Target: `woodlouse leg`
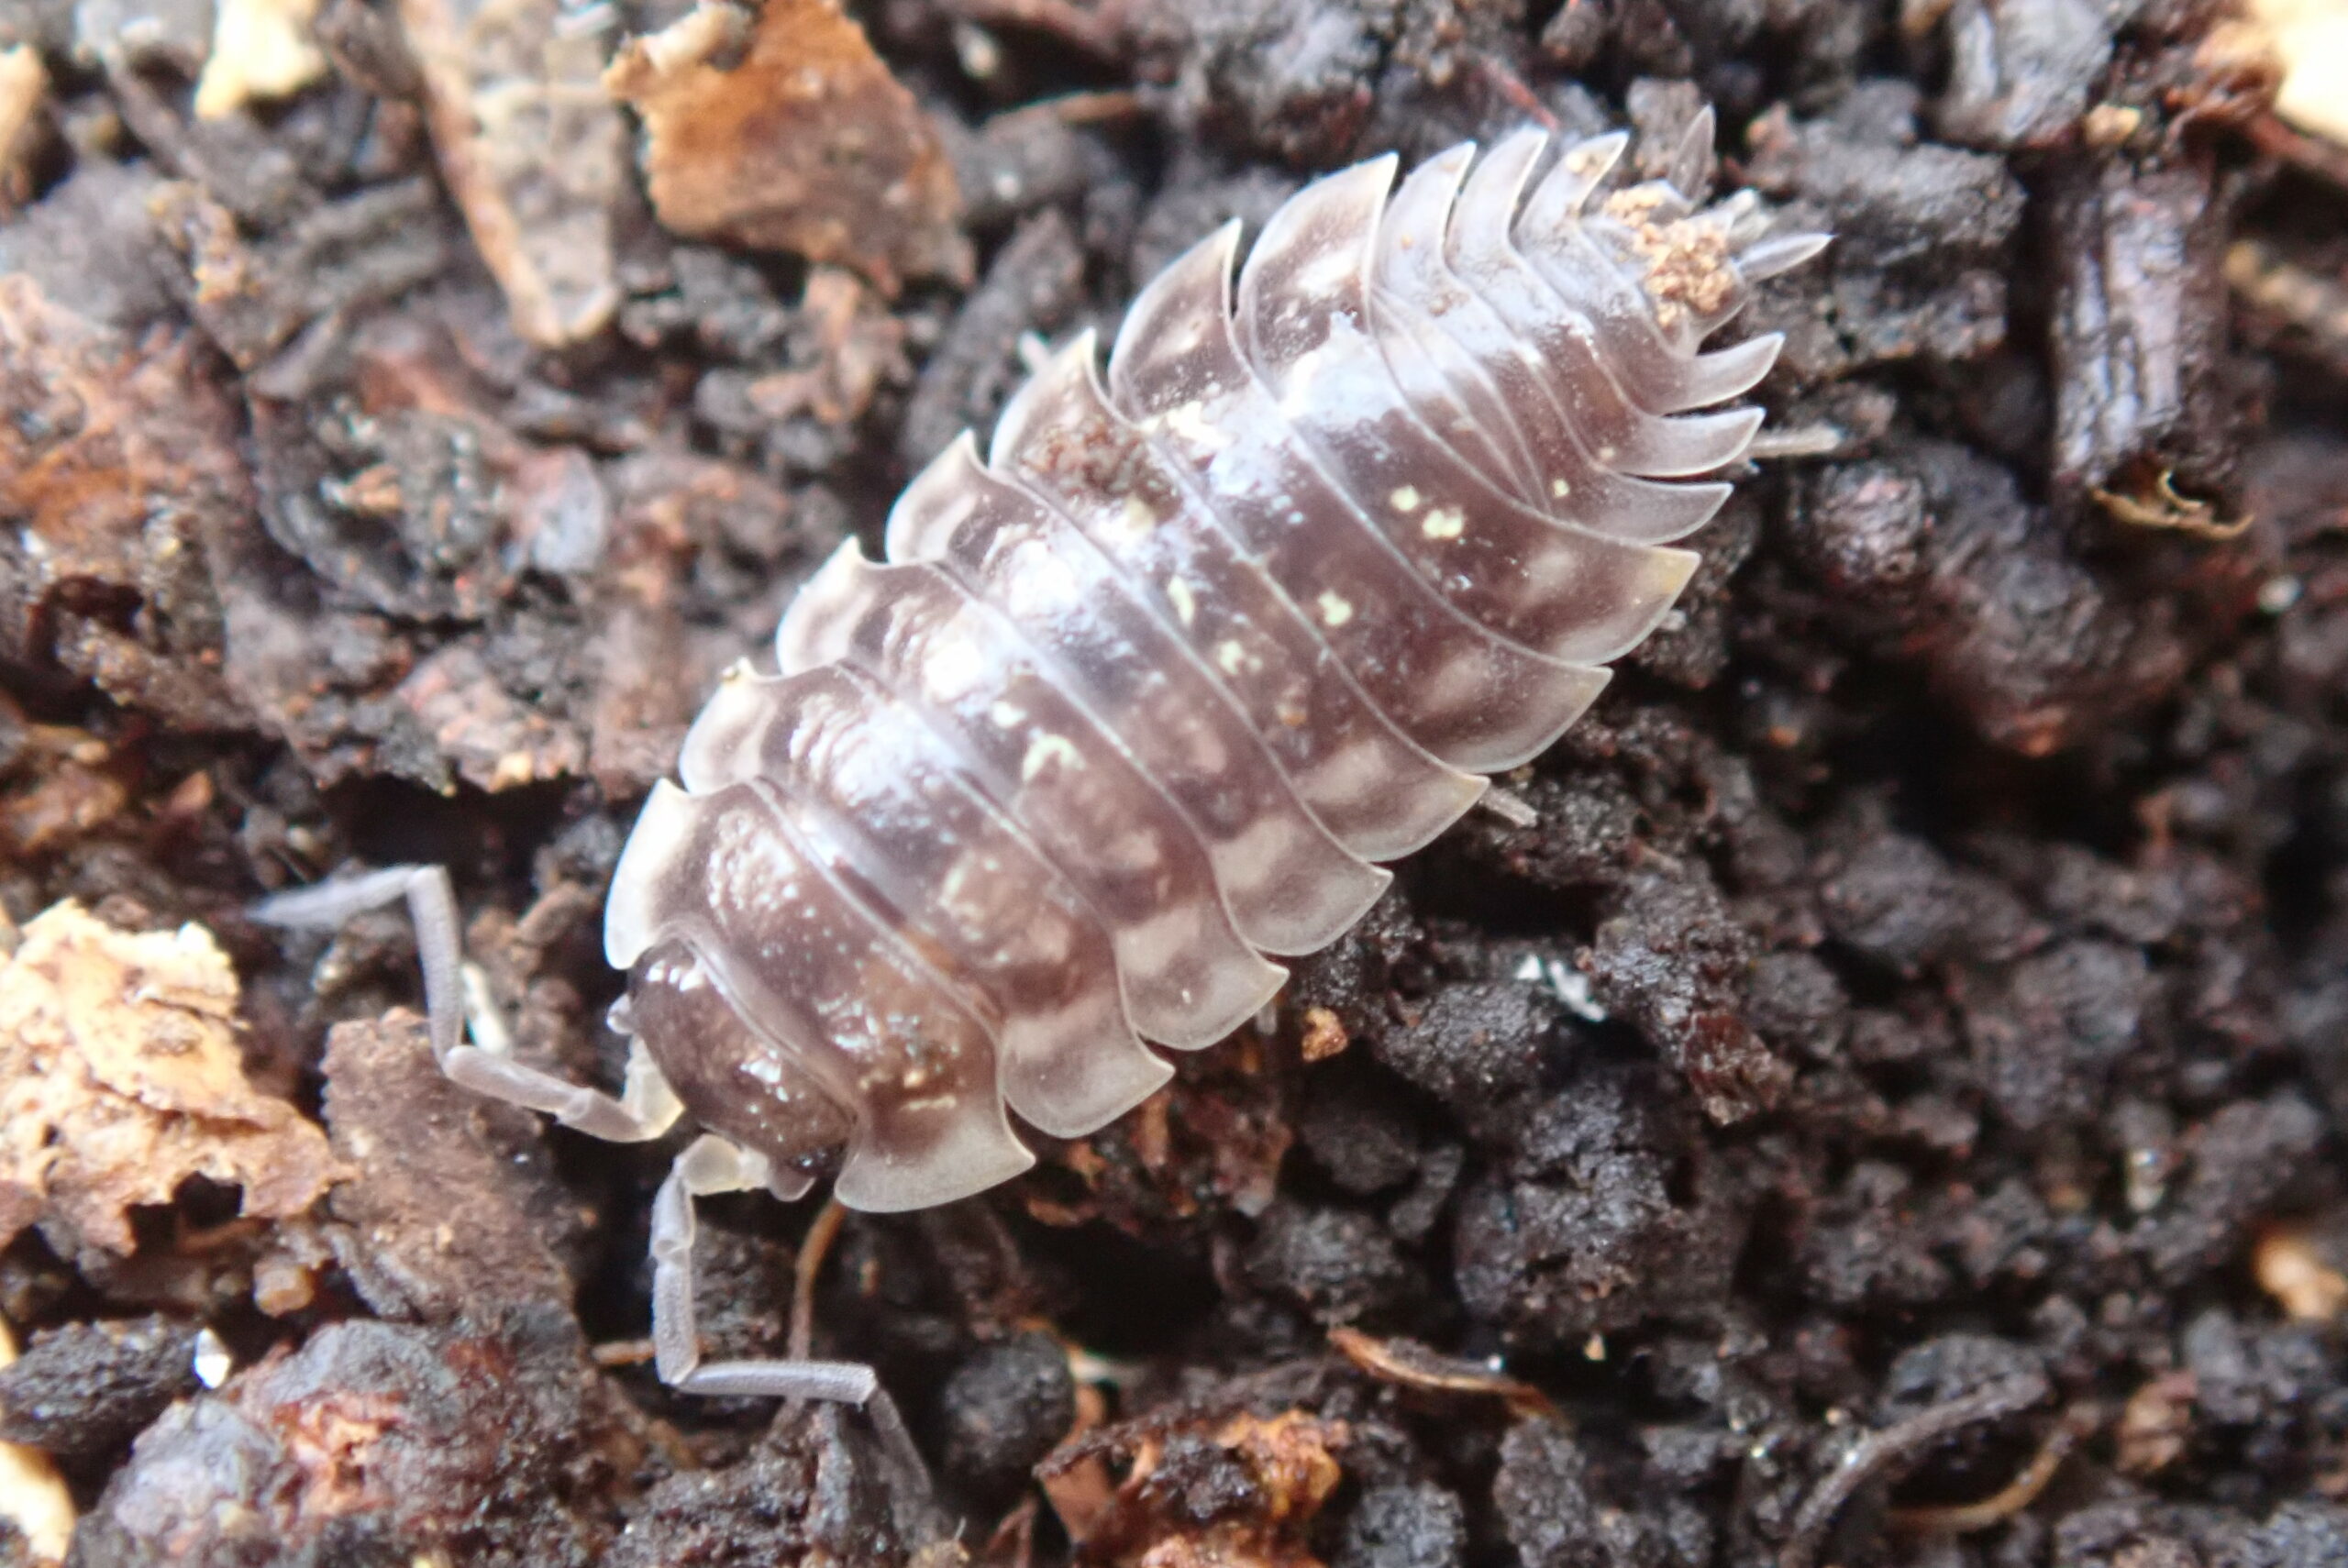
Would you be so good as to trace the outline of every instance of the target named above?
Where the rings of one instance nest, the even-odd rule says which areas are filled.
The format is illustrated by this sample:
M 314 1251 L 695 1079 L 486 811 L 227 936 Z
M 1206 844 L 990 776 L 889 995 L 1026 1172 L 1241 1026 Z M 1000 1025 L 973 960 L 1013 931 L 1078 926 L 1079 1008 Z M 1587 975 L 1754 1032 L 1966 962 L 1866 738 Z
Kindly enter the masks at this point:
M 564 1124 L 610 1142 L 639 1142 L 660 1136 L 677 1119 L 682 1109 L 653 1065 L 633 1045 L 624 1093 L 618 1099 L 464 1041 L 465 995 L 460 921 L 446 868 L 436 866 L 399 866 L 272 896 L 251 908 L 254 919 L 285 928 L 331 931 L 357 914 L 404 898 L 414 924 L 423 975 L 431 1045 L 437 1061 L 449 1079 L 477 1093 L 554 1116 Z
M 701 1196 L 768 1187 L 773 1172 L 765 1158 L 706 1133 L 681 1154 L 654 1199 L 649 1244 L 654 1263 L 652 1339 L 660 1379 L 683 1392 L 704 1395 L 816 1398 L 862 1405 L 874 1397 L 878 1380 L 870 1368 L 855 1364 L 780 1359 L 702 1364 L 694 1308 L 692 1253 L 696 1229 L 692 1200 Z

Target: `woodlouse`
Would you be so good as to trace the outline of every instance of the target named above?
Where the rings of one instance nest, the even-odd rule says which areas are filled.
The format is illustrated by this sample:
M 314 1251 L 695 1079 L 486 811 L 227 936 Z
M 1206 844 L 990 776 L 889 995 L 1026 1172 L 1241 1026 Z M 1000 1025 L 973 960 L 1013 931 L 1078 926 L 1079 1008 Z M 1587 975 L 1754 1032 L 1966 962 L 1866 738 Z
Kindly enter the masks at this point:
M 627 1089 L 615 1099 L 462 1042 L 456 911 L 443 872 L 404 867 L 271 900 L 268 919 L 314 925 L 404 894 L 417 918 L 436 1053 L 455 1079 L 610 1139 L 650 1138 L 687 1112 L 708 1132 L 681 1155 L 655 1204 L 655 1344 L 663 1378 L 692 1391 L 866 1397 L 867 1369 L 800 1361 L 701 1364 L 692 1318 L 692 1197 L 759 1187 L 799 1197 L 806 1156 L 846 1143 L 836 1192 L 851 1208 L 902 1210 L 966 1197 L 1032 1164 L 1005 1111 L 1062 1137 L 1090 1132 L 1146 1097 L 1171 1071 L 1144 1043 L 1191 1050 L 1219 1039 L 1272 999 L 1285 973 L 1263 955 L 1310 953 L 1347 930 L 1390 879 L 1370 863 L 1409 854 L 1474 803 L 1487 779 L 1548 746 L 1667 612 L 1698 559 L 1668 546 L 1713 514 L 1730 486 L 1694 480 L 1744 454 L 1760 411 L 1697 412 L 1747 392 L 1774 363 L 1776 337 L 1699 351 L 1760 280 L 1816 254 L 1823 236 L 1774 238 L 1749 192 L 1701 209 L 1692 200 L 1712 138 L 1702 115 L 1667 178 L 1597 194 L 1627 144 L 1618 134 L 1566 148 L 1535 182 L 1549 138 L 1534 130 L 1434 157 L 1396 187 L 1390 155 L 1315 181 L 1274 214 L 1231 287 L 1240 230 L 1231 224 L 1173 263 L 1133 303 L 1102 374 L 1089 334 L 1053 356 L 1003 412 L 985 459 L 967 435 L 914 480 L 888 519 L 886 566 L 849 544 L 806 584 L 777 630 L 778 675 L 732 672 L 688 734 L 677 785 L 658 786 L 625 849 L 606 905 L 606 956 L 631 979 L 614 1021 L 633 1038 Z

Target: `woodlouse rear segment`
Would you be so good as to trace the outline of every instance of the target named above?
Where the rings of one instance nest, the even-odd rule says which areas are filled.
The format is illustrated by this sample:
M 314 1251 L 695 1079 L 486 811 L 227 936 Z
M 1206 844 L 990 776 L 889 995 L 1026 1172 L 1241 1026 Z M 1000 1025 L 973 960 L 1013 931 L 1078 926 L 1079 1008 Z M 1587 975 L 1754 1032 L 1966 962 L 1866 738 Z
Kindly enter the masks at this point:
M 607 909 L 607 955 L 632 974 L 630 1025 L 694 1118 L 778 1163 L 846 1140 L 839 1198 L 864 1209 L 919 1208 L 980 1190 L 1031 1164 L 1004 1109 L 1057 1135 L 1088 1132 L 1147 1096 L 1170 1071 L 1144 1043 L 1198 1048 L 1260 1009 L 1284 977 L 1264 955 L 1311 953 L 1350 927 L 1390 879 L 1371 863 L 1414 850 L 1470 806 L 1490 774 L 1536 756 L 1590 703 L 1613 659 L 1654 629 L 1697 563 L 1670 544 L 1711 517 L 1729 486 L 1689 480 L 1743 455 L 1759 412 L 1690 413 L 1747 391 L 1773 362 L 1774 338 L 1706 355 L 1698 345 L 1744 302 L 1750 282 L 1814 254 L 1820 238 L 1771 239 L 1749 194 L 1700 210 L 1669 182 L 1636 185 L 1590 204 L 1624 144 L 1613 136 L 1567 149 L 1534 181 L 1547 139 L 1534 131 L 1434 159 L 1395 187 L 1391 157 L 1314 182 L 1276 213 L 1233 285 L 1236 225 L 1180 259 L 1134 303 L 1102 375 L 1089 337 L 1058 354 L 1004 411 L 985 459 L 967 436 L 916 478 L 890 516 L 885 566 L 847 547 L 804 588 L 776 635 L 780 676 L 732 675 L 693 727 L 675 785 L 657 789 L 624 855 Z

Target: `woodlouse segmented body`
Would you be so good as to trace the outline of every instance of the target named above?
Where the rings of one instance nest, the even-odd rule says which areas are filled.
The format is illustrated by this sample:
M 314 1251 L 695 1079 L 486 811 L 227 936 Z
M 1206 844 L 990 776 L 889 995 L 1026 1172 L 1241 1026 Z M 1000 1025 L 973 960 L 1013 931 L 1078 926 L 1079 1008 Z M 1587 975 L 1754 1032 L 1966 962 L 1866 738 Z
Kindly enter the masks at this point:
M 731 675 L 688 735 L 677 785 L 655 790 L 624 854 L 607 905 L 607 956 L 632 977 L 624 1021 L 699 1122 L 775 1165 L 845 1142 L 839 1198 L 868 1210 L 920 1208 L 980 1190 L 1031 1164 L 1004 1109 L 1058 1136 L 1089 1132 L 1147 1096 L 1170 1071 L 1146 1046 L 1202 1047 L 1260 1009 L 1284 977 L 1265 955 L 1311 953 L 1347 930 L 1390 880 L 1374 864 L 1423 845 L 1478 799 L 1483 777 L 1536 756 L 1590 703 L 1615 658 L 1657 624 L 1697 562 L 1669 543 L 1708 520 L 1730 487 L 1690 480 L 1743 455 L 1760 412 L 1691 413 L 1745 392 L 1773 363 L 1775 337 L 1699 352 L 1757 280 L 1814 254 L 1818 237 L 1771 239 L 1749 193 L 1700 210 L 1684 194 L 1711 137 L 1705 117 L 1677 175 L 1591 200 L 1625 145 L 1613 136 L 1566 149 L 1535 181 L 1548 139 L 1537 131 L 1436 157 L 1395 187 L 1391 157 L 1335 173 L 1301 190 L 1269 221 L 1232 288 L 1235 224 L 1178 259 L 1135 301 L 1102 374 L 1089 337 L 1053 357 L 1005 410 L 984 459 L 967 436 L 914 480 L 889 518 L 885 566 L 847 547 L 805 586 L 777 632 L 778 676 Z

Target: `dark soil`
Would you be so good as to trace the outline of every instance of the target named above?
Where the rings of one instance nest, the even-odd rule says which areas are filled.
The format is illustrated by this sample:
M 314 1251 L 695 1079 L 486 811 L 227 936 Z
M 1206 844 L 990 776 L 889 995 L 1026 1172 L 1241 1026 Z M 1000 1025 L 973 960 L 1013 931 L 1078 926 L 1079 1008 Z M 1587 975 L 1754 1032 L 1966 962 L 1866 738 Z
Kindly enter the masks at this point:
M 2261 72 L 2211 39 L 2221 0 L 890 0 L 856 8 L 954 160 L 975 267 L 967 287 L 682 241 L 655 223 L 632 160 L 594 213 L 618 299 L 608 326 L 561 349 L 526 342 L 436 161 L 397 6 L 327 0 L 327 74 L 293 99 L 210 120 L 189 108 L 211 16 L 203 0 L 0 0 L 0 42 L 37 49 L 52 82 L 0 255 L 0 904 L 19 925 L 66 897 L 131 930 L 208 925 L 244 975 L 248 1068 L 327 1125 L 347 1176 L 309 1220 L 241 1222 L 234 1192 L 193 1180 L 120 1258 L 46 1217 L 0 1255 L 0 1311 L 31 1348 L 0 1380 L 0 1437 L 52 1452 L 81 1506 L 80 1565 L 1117 1562 L 1528 1568 L 2312 1568 L 2348 1557 L 2348 334 L 2277 277 L 2336 292 L 2348 198 L 2265 113 Z M 917 1216 L 846 1219 L 813 1299 L 817 1352 L 876 1364 L 930 1475 L 868 1414 L 670 1396 L 643 1364 L 648 1200 L 677 1143 L 615 1149 L 470 1100 L 430 1068 L 404 917 L 368 916 L 328 942 L 254 925 L 251 900 L 354 863 L 449 865 L 480 963 L 526 1058 L 616 1083 L 599 898 L 637 809 L 721 668 L 758 646 L 803 573 L 847 533 L 873 537 L 904 477 L 1017 385 L 1022 339 L 1104 327 L 1158 264 L 1231 215 L 1258 221 L 1306 175 L 1390 148 L 1412 157 L 1545 116 L 1573 134 L 1633 123 L 1652 169 L 1701 102 L 1720 110 L 1722 173 L 1838 239 L 1733 328 L 1789 335 L 1762 398 L 1784 443 L 1746 472 L 1681 611 L 1556 750 L 1507 784 L 1539 822 L 1478 813 L 1414 861 L 1358 932 L 1298 969 L 1276 1023 L 1184 1060 L 1170 1094 L 987 1197 Z M 705 1203 L 702 1330 L 713 1355 L 781 1353 L 798 1243 L 819 1204 Z M 677 0 L 622 0 L 604 43 L 674 21 Z M 209 1389 L 189 1369 L 208 1327 L 235 1369 Z

